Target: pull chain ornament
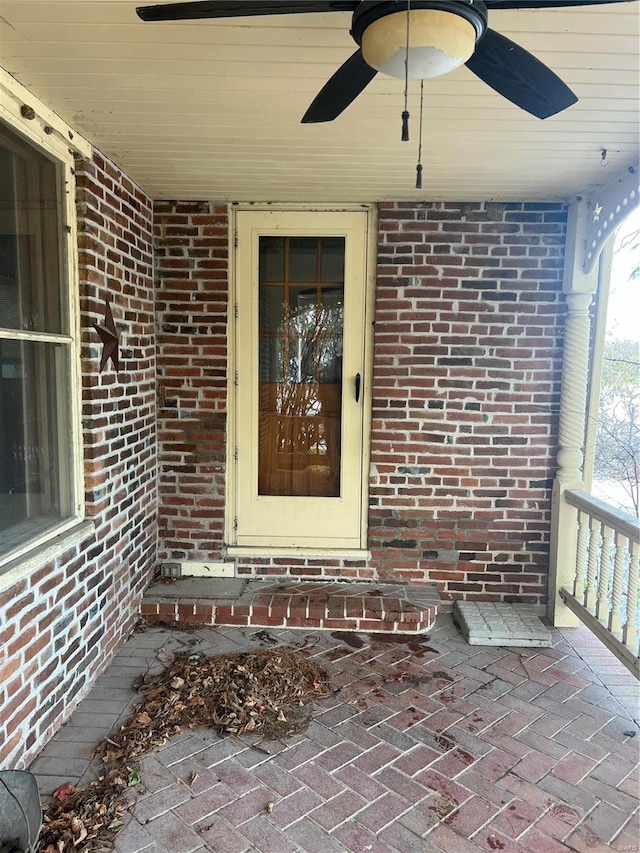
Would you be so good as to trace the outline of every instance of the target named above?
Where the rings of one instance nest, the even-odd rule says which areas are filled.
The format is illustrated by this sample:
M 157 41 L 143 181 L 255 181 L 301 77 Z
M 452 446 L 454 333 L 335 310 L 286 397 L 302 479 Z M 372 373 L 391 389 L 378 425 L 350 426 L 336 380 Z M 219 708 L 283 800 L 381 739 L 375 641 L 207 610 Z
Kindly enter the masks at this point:
M 409 122 L 410 114 L 408 110 L 408 102 L 409 50 L 410 28 L 410 0 L 408 0 L 407 7 L 406 45 L 405 54 L 405 76 L 404 99 L 404 109 L 402 113 L 402 128 L 401 141 L 405 142 L 409 140 Z

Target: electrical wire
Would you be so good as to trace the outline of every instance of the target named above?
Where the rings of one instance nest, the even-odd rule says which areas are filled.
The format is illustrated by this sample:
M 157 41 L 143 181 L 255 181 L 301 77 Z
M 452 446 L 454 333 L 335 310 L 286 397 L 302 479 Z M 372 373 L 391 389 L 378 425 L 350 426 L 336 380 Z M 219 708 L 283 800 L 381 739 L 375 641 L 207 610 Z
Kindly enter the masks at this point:
M 420 92 L 419 132 L 418 161 L 416 168 L 416 182 L 415 189 L 422 189 L 422 174 L 423 168 L 421 160 L 422 160 L 422 146 L 423 124 L 423 109 L 424 87 L 424 79 L 421 79 Z

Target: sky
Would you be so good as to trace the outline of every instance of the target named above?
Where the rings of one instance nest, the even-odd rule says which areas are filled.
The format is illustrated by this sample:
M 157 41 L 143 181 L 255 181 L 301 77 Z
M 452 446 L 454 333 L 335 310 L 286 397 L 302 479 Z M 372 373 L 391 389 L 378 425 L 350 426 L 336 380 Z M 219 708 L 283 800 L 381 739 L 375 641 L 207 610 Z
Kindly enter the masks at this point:
M 640 342 L 640 208 L 636 208 L 619 227 L 615 240 L 607 319 L 607 336 L 623 339 L 631 339 Z M 632 279 L 632 272 L 635 268 L 639 270 L 638 275 Z
M 610 339 L 636 340 L 640 359 L 640 208 L 637 208 L 620 226 L 615 237 L 614 249 L 607 316 L 606 337 Z M 600 480 L 594 477 L 591 487 L 592 494 L 629 513 L 635 514 L 633 502 L 629 496 L 625 487 L 621 482 Z M 638 270 L 638 274 L 634 277 L 633 270 Z

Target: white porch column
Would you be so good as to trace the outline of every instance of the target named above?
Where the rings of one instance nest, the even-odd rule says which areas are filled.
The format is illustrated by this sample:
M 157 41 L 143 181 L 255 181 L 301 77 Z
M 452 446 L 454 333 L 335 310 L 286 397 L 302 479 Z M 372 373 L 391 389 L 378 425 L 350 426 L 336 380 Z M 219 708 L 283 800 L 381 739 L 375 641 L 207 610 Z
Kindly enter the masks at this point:
M 562 500 L 565 489 L 583 489 L 583 468 L 589 374 L 590 322 L 589 308 L 598 283 L 597 268 L 588 274 L 583 271 L 588 218 L 590 214 L 586 200 L 580 200 L 571 205 L 569 209 L 563 291 L 567 302 L 560 404 L 558 468 L 553 488 L 549 591 L 547 614 L 554 625 L 565 627 L 578 625 L 577 617 L 566 607 L 558 593 L 562 586 L 572 591 L 575 571 L 577 532 L 577 511 Z

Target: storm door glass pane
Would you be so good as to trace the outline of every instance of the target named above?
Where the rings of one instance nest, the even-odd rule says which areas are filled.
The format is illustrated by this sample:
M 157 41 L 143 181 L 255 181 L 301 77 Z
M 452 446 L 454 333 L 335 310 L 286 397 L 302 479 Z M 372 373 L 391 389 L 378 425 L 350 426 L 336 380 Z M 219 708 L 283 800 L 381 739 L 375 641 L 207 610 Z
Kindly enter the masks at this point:
M 331 245 L 331 262 L 323 261 L 324 246 L 329 238 L 283 238 L 284 279 L 261 278 L 259 287 L 259 454 L 258 492 L 262 495 L 340 497 L 342 367 L 344 272 L 344 240 L 339 237 L 340 261 L 336 255 L 336 244 Z M 260 238 L 260 257 L 265 256 L 261 241 L 275 238 Z M 326 268 L 332 272 L 326 282 L 322 280 Z M 268 274 L 267 267 L 261 263 L 260 270 Z M 343 274 L 338 275 L 338 263 Z
M 288 239 L 289 282 L 313 282 L 318 280 L 318 263 L 319 259 L 318 250 L 318 239 L 309 237 L 298 237 Z
M 284 238 L 280 237 L 260 237 L 259 260 L 260 280 L 266 282 L 282 282 L 285 276 L 284 267 Z
M 342 282 L 344 277 L 344 238 L 340 237 L 322 238 L 321 278 L 322 282 Z
M 277 333 L 282 327 L 284 315 L 284 287 L 280 286 L 261 287 L 259 297 L 259 306 L 260 324 L 261 332 L 270 333 Z

